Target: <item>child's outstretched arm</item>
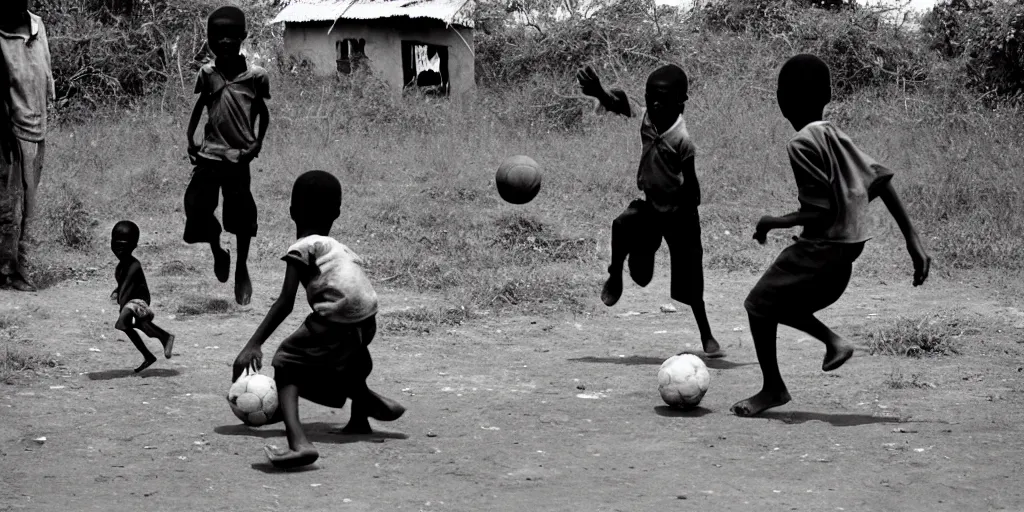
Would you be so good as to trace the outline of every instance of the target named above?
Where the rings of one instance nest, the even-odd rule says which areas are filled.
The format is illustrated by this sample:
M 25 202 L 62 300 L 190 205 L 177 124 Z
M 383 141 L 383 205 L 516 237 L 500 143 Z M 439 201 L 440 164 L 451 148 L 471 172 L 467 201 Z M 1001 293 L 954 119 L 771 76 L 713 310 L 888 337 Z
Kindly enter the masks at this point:
M 924 283 L 928 276 L 931 259 L 927 254 L 921 242 L 918 234 L 905 210 L 902 202 L 899 198 L 891 182 L 887 182 L 879 190 L 877 196 L 881 198 L 903 234 L 914 265 L 914 275 L 913 286 L 918 286 Z
M 577 72 L 577 79 L 584 94 L 596 98 L 606 110 L 628 117 L 632 117 L 632 110 L 625 92 L 620 90 L 614 91 L 609 91 L 603 87 L 598 76 L 591 66 L 587 66 L 586 68 Z
M 188 142 L 187 146 L 188 154 L 194 158 L 197 156 L 200 146 L 195 143 L 194 136 L 202 116 L 203 110 L 207 103 L 206 93 L 200 95 L 195 104 L 191 113 L 187 130 L 187 136 Z
M 233 364 L 232 382 L 236 381 L 245 370 L 249 369 L 255 372 L 262 368 L 262 345 L 288 316 L 292 312 L 299 283 L 299 277 L 301 270 L 298 264 L 289 262 L 280 294 L 261 323 L 245 346 L 240 351 Z
M 798 211 L 780 217 L 768 216 L 764 216 L 758 221 L 753 238 L 761 244 L 765 244 L 768 232 L 774 229 L 786 229 L 797 226 L 805 226 L 814 224 L 821 221 L 826 211 L 806 207 Z

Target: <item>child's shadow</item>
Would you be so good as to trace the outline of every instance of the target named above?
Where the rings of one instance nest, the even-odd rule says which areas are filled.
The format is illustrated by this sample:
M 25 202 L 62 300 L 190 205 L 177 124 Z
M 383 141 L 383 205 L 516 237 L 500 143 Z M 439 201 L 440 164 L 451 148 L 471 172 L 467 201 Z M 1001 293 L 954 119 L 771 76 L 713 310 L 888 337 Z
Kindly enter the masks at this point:
M 757 417 L 781 421 L 788 424 L 800 424 L 812 421 L 821 421 L 837 427 L 857 426 L 869 424 L 894 424 L 906 422 L 909 418 L 878 416 L 863 414 L 834 414 L 799 411 L 786 412 L 778 411 L 769 411 L 761 414 Z
M 315 422 L 313 423 L 304 423 L 303 426 L 308 439 L 315 443 L 344 444 L 358 442 L 374 442 L 381 443 L 389 439 L 408 439 L 409 435 L 402 433 L 377 430 L 370 434 L 349 435 L 338 432 L 339 426 L 333 423 Z M 284 437 L 285 433 L 284 428 L 276 428 L 263 430 L 246 426 L 241 424 L 215 426 L 214 432 L 221 435 L 238 436 L 246 436 L 263 438 Z
M 252 463 L 250 468 L 269 474 L 292 473 L 300 473 L 318 470 L 321 469 L 314 464 L 289 469 L 279 468 L 274 466 L 269 462 L 260 462 L 258 463 Z
M 150 368 L 137 373 L 130 369 L 118 369 L 90 372 L 86 374 L 89 380 L 109 380 L 137 376 L 141 378 L 162 377 L 171 377 L 180 375 L 180 371 L 176 369 L 170 369 L 160 368 L 154 369 Z

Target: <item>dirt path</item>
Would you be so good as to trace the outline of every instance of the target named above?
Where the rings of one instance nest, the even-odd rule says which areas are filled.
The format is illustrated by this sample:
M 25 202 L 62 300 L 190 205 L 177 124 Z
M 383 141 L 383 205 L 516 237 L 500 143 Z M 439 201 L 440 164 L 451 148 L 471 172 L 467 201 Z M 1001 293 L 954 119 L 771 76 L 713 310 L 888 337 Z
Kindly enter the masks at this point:
M 327 431 L 349 415 L 303 402 L 300 409 L 323 458 L 310 470 L 280 474 L 263 462 L 262 444 L 284 442 L 279 426 L 251 429 L 239 425 L 224 401 L 232 358 L 262 318 L 277 285 L 272 274 L 257 282 L 254 306 L 225 313 L 167 318 L 174 305 L 155 303 L 162 325 L 179 336 L 175 356 L 134 377 L 137 354 L 114 329 L 107 280 L 62 286 L 29 296 L 0 291 L 0 308 L 26 321 L 18 336 L 59 355 L 65 366 L 0 388 L 0 510 L 284 510 L 558 510 L 817 510 L 1024 510 L 1024 494 L 1019 485 L 1024 451 L 1021 337 L 1022 305 L 977 287 L 939 280 L 912 291 L 908 278 L 887 285 L 856 279 L 846 297 L 821 317 L 843 334 L 863 333 L 897 315 L 917 316 L 940 310 L 979 328 L 964 335 L 961 356 L 916 359 L 859 355 L 834 375 L 819 372 L 822 346 L 794 331 L 780 328 L 780 359 L 795 401 L 758 419 L 735 418 L 727 408 L 758 389 L 760 376 L 739 302 L 756 277 L 737 274 L 710 274 L 707 299 L 713 325 L 730 357 L 711 362 L 712 386 L 699 410 L 684 414 L 662 407 L 656 384 L 657 364 L 682 348 L 700 349 L 688 310 L 668 315 L 657 310 L 668 295 L 663 277 L 646 290 L 628 286 L 622 304 L 587 315 L 548 317 L 484 317 L 461 326 L 434 328 L 428 334 L 388 335 L 388 316 L 407 305 L 441 306 L 436 299 L 382 289 L 382 331 L 371 347 L 376 363 L 370 386 L 410 407 L 406 416 L 369 437 L 334 436 Z M 151 277 L 157 296 L 205 277 Z M 266 346 L 265 358 L 303 317 L 297 311 Z M 229 297 L 227 285 L 209 293 Z M 892 382 L 912 383 L 894 390 Z

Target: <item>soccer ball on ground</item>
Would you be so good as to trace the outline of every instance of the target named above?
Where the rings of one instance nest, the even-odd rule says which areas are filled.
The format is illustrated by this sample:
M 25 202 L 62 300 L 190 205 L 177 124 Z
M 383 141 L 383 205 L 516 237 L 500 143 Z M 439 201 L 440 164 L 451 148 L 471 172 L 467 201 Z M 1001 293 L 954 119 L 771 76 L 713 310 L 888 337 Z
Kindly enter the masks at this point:
M 518 155 L 507 158 L 499 167 L 495 176 L 497 190 L 501 198 L 512 204 L 526 204 L 535 198 L 539 192 L 541 185 L 541 174 L 538 164 L 528 156 Z
M 692 354 L 682 354 L 670 357 L 661 366 L 658 373 L 659 391 L 664 402 L 671 406 L 684 409 L 694 408 L 698 405 L 709 388 L 710 380 L 710 375 L 706 366 L 700 358 Z
M 260 426 L 266 424 L 274 415 L 278 406 L 278 397 L 275 381 L 269 377 L 261 374 L 244 374 L 228 390 L 227 398 L 232 411 L 244 424 L 251 426 Z

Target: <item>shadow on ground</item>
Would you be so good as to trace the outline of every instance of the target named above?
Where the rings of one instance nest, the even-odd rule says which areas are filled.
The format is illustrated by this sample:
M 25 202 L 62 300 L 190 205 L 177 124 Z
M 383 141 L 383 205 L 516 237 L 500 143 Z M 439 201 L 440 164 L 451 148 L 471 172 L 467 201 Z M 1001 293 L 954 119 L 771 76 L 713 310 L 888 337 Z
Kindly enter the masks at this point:
M 706 408 L 700 406 L 687 410 L 661 405 L 654 407 L 655 414 L 665 417 L 684 417 L 688 418 L 701 417 L 711 413 L 712 411 Z
M 357 442 L 374 442 L 381 443 L 391 439 L 408 439 L 409 435 L 402 433 L 376 430 L 371 434 L 350 435 L 333 432 L 340 429 L 339 425 L 332 423 L 315 422 L 313 423 L 303 424 L 306 434 L 310 441 L 317 443 L 342 444 Z M 214 432 L 221 435 L 236 436 L 245 436 L 263 438 L 282 438 L 286 435 L 284 428 L 264 429 L 253 428 L 240 424 L 216 426 Z
M 137 374 L 131 369 L 116 369 L 93 372 L 89 372 L 86 374 L 89 380 L 109 380 L 135 376 L 142 378 L 163 377 L 173 377 L 182 374 L 179 370 L 175 369 L 151 368 L 143 371 Z
M 263 462 L 259 463 L 255 463 L 251 464 L 251 468 L 267 474 L 294 473 L 301 473 L 319 470 L 320 468 L 314 464 L 303 466 L 297 468 L 287 469 L 278 468 L 274 466 L 269 462 Z
M 638 365 L 660 365 L 668 358 L 660 357 L 631 355 L 623 357 L 601 357 L 589 356 L 567 359 L 571 362 L 600 363 L 605 364 Z M 700 357 L 707 367 L 715 369 L 720 369 L 724 370 L 756 364 L 755 362 L 749 362 L 739 363 L 730 361 L 724 358 L 714 359 L 705 358 L 702 353 L 691 353 Z
M 767 411 L 756 417 L 781 421 L 788 424 L 800 424 L 812 421 L 825 422 L 837 427 L 856 426 L 870 424 L 893 424 L 902 423 L 906 420 L 899 417 L 885 416 L 877 416 L 861 414 L 834 414 L 799 411 L 786 412 L 774 411 Z

